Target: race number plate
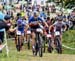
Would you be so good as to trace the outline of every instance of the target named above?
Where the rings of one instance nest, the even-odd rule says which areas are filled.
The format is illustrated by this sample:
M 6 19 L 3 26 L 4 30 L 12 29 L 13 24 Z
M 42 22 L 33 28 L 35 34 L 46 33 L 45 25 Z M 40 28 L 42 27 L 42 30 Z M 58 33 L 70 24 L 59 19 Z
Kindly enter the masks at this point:
M 51 37 L 51 34 L 47 34 L 47 37 Z
M 21 31 L 17 31 L 17 35 L 21 35 Z
M 31 34 L 31 30 L 30 32 L 28 29 L 27 34 Z
M 55 34 L 55 36 L 60 35 L 60 32 L 56 31 Z
M 35 31 L 39 32 L 43 32 L 43 30 L 39 28 Z

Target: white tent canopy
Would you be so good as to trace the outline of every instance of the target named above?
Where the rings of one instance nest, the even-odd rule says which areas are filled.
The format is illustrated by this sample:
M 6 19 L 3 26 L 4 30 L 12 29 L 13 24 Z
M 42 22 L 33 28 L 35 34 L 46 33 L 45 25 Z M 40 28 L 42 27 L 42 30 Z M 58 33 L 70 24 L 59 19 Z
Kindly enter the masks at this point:
M 44 5 L 45 7 L 46 3 L 47 0 L 32 0 L 32 5 L 36 5 L 34 4 L 40 5 Z
M 25 1 L 19 1 L 19 4 L 27 4 L 27 2 Z

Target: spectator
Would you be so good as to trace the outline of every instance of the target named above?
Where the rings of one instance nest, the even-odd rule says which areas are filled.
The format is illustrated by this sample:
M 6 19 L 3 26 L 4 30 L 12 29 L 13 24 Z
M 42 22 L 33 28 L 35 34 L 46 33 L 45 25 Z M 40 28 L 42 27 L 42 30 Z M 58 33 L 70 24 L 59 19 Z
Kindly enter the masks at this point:
M 4 19 L 6 19 L 1 21 L 0 22 L 0 29 L 6 28 L 5 29 L 7 32 L 9 29 L 10 32 L 14 31 L 14 29 L 10 29 L 11 24 L 10 26 L 9 23 L 11 17 L 9 15 L 5 15 Z M 3 44 L 4 41 L 4 32 L 0 32 L 0 39 Z
M 4 20 L 4 15 L 5 17 L 4 12 L 3 14 L 1 10 L 4 8 L 2 7 L 4 6 L 0 5 L 0 21 L 3 20 Z

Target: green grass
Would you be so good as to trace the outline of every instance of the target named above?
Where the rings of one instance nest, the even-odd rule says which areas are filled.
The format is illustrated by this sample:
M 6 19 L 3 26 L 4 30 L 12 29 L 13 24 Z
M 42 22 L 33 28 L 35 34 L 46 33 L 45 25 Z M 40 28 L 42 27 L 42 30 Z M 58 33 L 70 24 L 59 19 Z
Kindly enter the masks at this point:
M 1 54 L 0 52 L 0 61 L 51 61 L 49 60 L 54 61 L 75 61 L 74 57 L 75 59 L 75 54 L 74 56 L 75 52 L 75 51 L 64 48 L 63 49 L 63 54 L 62 55 L 58 55 L 55 51 L 55 53 L 51 53 L 51 54 L 46 51 L 44 54 L 45 55 L 41 58 L 38 56 L 34 57 L 31 50 L 28 50 L 26 45 L 23 46 L 23 50 L 21 52 L 17 52 L 17 50 L 16 50 L 14 41 L 10 40 L 8 41 L 9 51 L 9 57 L 6 56 L 6 53 L 4 48 Z M 63 41 L 62 41 L 64 45 L 66 45 L 70 47 L 75 48 L 75 30 L 71 30 L 66 32 L 63 34 Z
M 75 48 L 75 30 L 70 30 L 66 32 L 63 34 L 63 39 L 62 43 L 67 46 L 73 48 Z M 65 54 L 75 54 L 75 50 L 69 50 L 71 49 L 62 48 L 64 49 L 63 52 Z

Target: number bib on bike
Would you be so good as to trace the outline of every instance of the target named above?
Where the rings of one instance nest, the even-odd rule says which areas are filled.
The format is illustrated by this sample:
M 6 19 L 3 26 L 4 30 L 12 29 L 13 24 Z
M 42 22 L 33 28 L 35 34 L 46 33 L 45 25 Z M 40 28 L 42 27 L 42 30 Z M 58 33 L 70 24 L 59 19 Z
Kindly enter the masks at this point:
M 17 36 L 18 35 L 21 35 L 21 31 L 16 31 Z

